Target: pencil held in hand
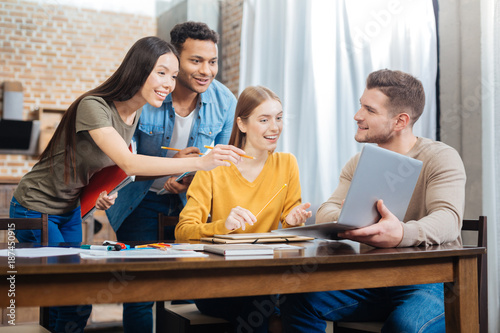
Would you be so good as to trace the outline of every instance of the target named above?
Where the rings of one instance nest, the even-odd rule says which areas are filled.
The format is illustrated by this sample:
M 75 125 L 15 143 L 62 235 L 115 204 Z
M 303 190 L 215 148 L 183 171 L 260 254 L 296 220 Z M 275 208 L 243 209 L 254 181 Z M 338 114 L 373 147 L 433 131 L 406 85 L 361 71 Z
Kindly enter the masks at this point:
M 237 154 L 240 155 L 242 157 L 251 159 L 255 159 L 255 157 L 247 155 L 241 154 Z M 205 145 L 204 147 L 208 149 L 213 149 L 214 147 L 209 146 Z
M 260 213 L 271 203 L 274 199 L 287 185 L 288 184 L 284 184 L 278 191 L 267 203 L 255 216 L 257 218 Z

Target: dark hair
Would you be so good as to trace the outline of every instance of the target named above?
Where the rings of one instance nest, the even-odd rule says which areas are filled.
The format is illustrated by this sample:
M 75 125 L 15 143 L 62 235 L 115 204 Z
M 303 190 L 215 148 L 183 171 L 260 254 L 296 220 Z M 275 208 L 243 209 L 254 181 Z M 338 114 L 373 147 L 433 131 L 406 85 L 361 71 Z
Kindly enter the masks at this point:
M 209 28 L 207 24 L 200 22 L 187 21 L 189 22 L 180 23 L 174 26 L 170 32 L 171 42 L 179 53 L 183 52 L 182 51 L 183 45 L 185 41 L 189 38 L 197 40 L 210 40 L 217 44 L 219 39 L 219 36 L 217 32 Z
M 366 89 L 378 89 L 389 98 L 389 103 L 388 108 L 390 113 L 394 116 L 403 112 L 409 112 L 411 119 L 410 125 L 412 126 L 418 120 L 422 113 L 425 105 L 425 94 L 422 82 L 409 74 L 399 71 L 394 71 L 386 69 L 373 72 L 368 76 L 366 84 Z
M 47 147 L 40 156 L 40 160 L 47 158 L 52 159 L 56 151 L 58 144 L 63 139 L 65 143 L 64 162 L 64 181 L 69 184 L 70 174 L 70 165 L 74 170 L 74 177 L 76 178 L 76 115 L 78 106 L 81 100 L 88 96 L 95 96 L 103 98 L 108 103 L 115 101 L 126 101 L 130 99 L 139 91 L 146 81 L 153 69 L 159 57 L 168 53 L 172 53 L 178 57 L 176 50 L 171 44 L 155 36 L 151 36 L 142 38 L 135 42 L 126 55 L 118 69 L 102 84 L 78 97 L 68 108 Z
M 267 100 L 276 100 L 281 104 L 280 98 L 268 88 L 261 86 L 248 86 L 240 95 L 236 107 L 231 136 L 228 144 L 233 145 L 239 148 L 243 148 L 246 141 L 246 133 L 242 132 L 237 124 L 237 120 L 239 117 L 242 121 L 246 121 L 257 107 Z

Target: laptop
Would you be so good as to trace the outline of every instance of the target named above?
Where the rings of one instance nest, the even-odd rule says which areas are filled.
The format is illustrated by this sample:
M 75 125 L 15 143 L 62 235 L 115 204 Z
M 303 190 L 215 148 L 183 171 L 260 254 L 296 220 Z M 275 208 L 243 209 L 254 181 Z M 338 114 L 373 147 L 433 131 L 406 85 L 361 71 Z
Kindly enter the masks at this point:
M 385 205 L 399 220 L 403 220 L 423 165 L 422 161 L 370 144 L 365 144 L 362 149 L 358 164 L 355 171 L 341 211 L 337 221 L 305 226 L 274 230 L 273 232 L 329 239 L 338 239 L 337 232 L 365 227 L 375 223 L 381 218 L 376 207 L 376 203 L 379 199 L 383 199 Z

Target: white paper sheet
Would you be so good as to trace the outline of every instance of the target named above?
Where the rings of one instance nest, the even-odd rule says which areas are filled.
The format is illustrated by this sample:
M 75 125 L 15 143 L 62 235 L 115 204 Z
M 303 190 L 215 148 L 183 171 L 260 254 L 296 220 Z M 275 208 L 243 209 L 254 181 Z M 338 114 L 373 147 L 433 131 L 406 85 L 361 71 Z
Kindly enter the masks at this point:
M 110 251 L 92 250 L 76 248 L 50 247 L 40 247 L 36 248 L 21 248 L 13 250 L 15 257 L 20 257 L 35 258 L 55 256 L 72 255 L 80 254 L 80 258 L 89 259 L 124 258 L 142 259 L 145 258 L 171 258 L 194 257 L 206 257 L 209 255 L 194 251 L 169 249 L 165 251 L 157 249 L 137 249 L 117 251 Z M 0 257 L 6 257 L 13 252 L 3 248 L 0 252 Z
M 80 252 L 80 257 L 83 259 L 95 259 L 118 258 L 134 259 L 157 258 L 172 258 L 195 257 L 207 257 L 208 255 L 199 252 L 169 249 L 165 250 L 167 251 L 156 249 L 139 249 L 135 250 L 109 251 L 87 250 L 84 252 Z
M 83 251 L 89 251 L 77 248 L 50 247 L 38 247 L 36 248 L 21 248 L 10 250 L 4 249 L 0 250 L 0 257 L 8 257 L 13 251 L 16 257 L 25 257 L 34 258 L 54 256 L 73 255 L 78 254 Z

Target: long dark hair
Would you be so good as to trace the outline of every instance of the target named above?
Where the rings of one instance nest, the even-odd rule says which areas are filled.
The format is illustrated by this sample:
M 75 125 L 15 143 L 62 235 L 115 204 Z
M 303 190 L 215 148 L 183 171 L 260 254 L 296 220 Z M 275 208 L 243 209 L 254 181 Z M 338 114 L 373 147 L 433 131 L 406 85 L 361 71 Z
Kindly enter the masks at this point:
M 239 148 L 243 148 L 246 141 L 246 133 L 242 132 L 237 124 L 237 119 L 240 118 L 245 123 L 254 110 L 260 105 L 267 100 L 277 100 L 281 105 L 281 100 L 274 92 L 267 88 L 262 86 L 249 86 L 243 90 L 238 99 L 235 112 L 232 131 L 228 144 L 233 145 Z
M 102 84 L 78 97 L 68 108 L 48 145 L 40 156 L 40 160 L 47 158 L 51 160 L 52 165 L 54 155 L 60 141 L 64 140 L 65 144 L 64 159 L 64 177 L 65 183 L 69 183 L 70 175 L 70 166 L 74 169 L 73 175 L 76 179 L 76 114 L 78 106 L 81 100 L 88 96 L 94 96 L 103 98 L 108 103 L 115 101 L 126 101 L 132 98 L 140 89 L 144 84 L 152 71 L 159 57 L 168 53 L 172 53 L 178 57 L 176 50 L 171 44 L 155 36 L 150 36 L 139 39 L 130 49 L 118 69 Z

